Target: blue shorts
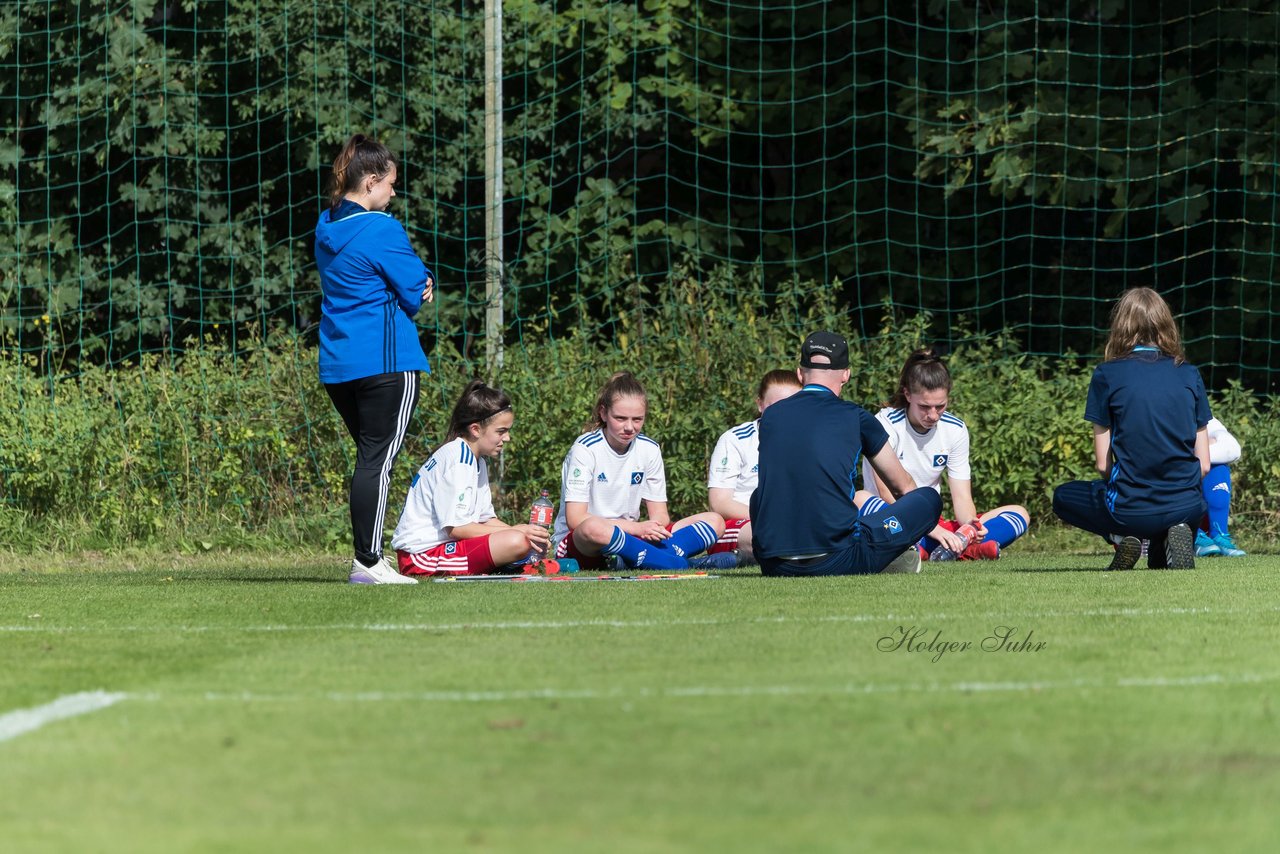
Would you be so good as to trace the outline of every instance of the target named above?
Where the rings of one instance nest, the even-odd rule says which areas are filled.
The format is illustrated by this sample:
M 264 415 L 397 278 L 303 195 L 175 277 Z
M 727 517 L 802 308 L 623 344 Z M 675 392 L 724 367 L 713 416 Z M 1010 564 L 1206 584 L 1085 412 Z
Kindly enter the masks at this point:
M 762 574 L 769 576 L 822 576 L 878 573 L 908 548 L 914 548 L 917 541 L 935 526 L 941 513 L 942 502 L 938 492 L 927 486 L 906 494 L 895 503 L 858 517 L 852 546 L 830 552 L 820 558 L 799 561 L 776 558 L 760 558 Z

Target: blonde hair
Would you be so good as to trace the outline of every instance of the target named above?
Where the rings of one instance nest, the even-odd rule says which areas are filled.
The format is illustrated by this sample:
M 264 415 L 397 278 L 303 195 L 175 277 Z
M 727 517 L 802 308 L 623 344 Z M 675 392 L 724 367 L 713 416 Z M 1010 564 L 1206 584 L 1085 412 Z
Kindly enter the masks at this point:
M 361 180 L 370 175 L 380 179 L 389 173 L 396 164 L 396 159 L 387 147 L 362 134 L 355 134 L 345 144 L 335 159 L 330 180 L 330 210 L 336 211 L 345 196 L 358 188 Z
M 1110 318 L 1110 331 L 1104 349 L 1104 361 L 1111 361 L 1129 356 L 1137 346 L 1149 346 L 1174 359 L 1176 363 L 1184 362 L 1185 358 L 1180 335 L 1168 304 L 1155 290 L 1145 287 L 1127 289 L 1114 306 Z
M 618 398 L 634 396 L 644 400 L 647 408 L 647 395 L 642 385 L 630 372 L 622 371 L 612 375 L 602 388 L 592 411 L 591 419 L 584 428 L 589 431 L 605 427 L 604 415 Z

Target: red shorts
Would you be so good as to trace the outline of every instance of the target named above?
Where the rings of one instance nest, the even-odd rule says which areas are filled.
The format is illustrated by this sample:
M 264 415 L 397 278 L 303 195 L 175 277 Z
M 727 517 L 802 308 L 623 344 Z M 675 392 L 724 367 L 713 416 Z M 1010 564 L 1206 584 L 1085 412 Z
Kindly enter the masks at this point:
M 725 519 L 725 533 L 707 550 L 707 554 L 734 552 L 737 548 L 741 526 L 750 523 L 749 519 L 742 518 L 740 519 Z
M 488 535 L 480 537 L 441 543 L 419 553 L 410 553 L 397 550 L 399 572 L 405 575 L 468 575 L 487 574 L 496 568 L 491 555 Z
M 612 567 L 612 558 L 603 554 L 589 555 L 582 554 L 576 547 L 573 535 L 573 529 L 570 529 L 564 538 L 556 548 L 554 558 L 559 559 L 571 558 L 577 560 L 581 570 L 598 570 Z

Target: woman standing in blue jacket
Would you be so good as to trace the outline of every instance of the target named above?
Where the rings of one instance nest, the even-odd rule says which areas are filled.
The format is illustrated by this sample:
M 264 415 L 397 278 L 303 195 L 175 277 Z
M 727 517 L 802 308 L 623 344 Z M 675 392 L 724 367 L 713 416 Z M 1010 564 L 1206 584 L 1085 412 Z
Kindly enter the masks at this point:
M 402 445 L 418 398 L 418 371 L 430 371 L 412 318 L 433 296 L 433 275 L 417 256 L 402 225 L 385 211 L 395 193 L 397 162 L 388 148 L 358 133 L 347 142 L 334 161 L 330 207 L 321 213 L 315 235 L 315 251 L 323 292 L 319 366 L 320 378 L 358 448 L 350 488 L 350 511 L 355 551 L 349 581 L 362 584 L 417 583 L 395 571 L 383 558 L 382 542 L 391 468 Z

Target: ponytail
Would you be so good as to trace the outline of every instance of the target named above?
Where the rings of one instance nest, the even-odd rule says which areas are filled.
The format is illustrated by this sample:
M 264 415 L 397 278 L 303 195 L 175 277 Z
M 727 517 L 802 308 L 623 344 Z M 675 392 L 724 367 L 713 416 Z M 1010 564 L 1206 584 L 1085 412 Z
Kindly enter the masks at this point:
M 602 388 L 592 411 L 591 419 L 584 428 L 588 431 L 605 427 L 604 415 L 612 406 L 615 401 L 620 398 L 633 396 L 641 398 L 647 404 L 647 395 L 642 385 L 630 372 L 624 371 L 613 374 Z
M 334 160 L 329 185 L 330 211 L 336 211 L 345 196 L 358 188 L 361 181 L 370 175 L 380 178 L 388 174 L 396 164 L 396 159 L 387 147 L 362 134 L 355 134 L 344 145 Z
M 501 390 L 489 387 L 481 379 L 473 379 L 462 392 L 452 412 L 446 442 L 459 438 L 468 438 L 469 425 L 476 424 L 484 426 L 493 418 L 502 412 L 511 410 L 511 401 L 508 395 Z
M 909 356 L 902 370 L 897 388 L 888 405 L 896 409 L 905 409 L 908 405 L 906 394 L 922 391 L 951 390 L 951 378 L 945 363 L 932 349 L 924 348 L 915 351 Z

